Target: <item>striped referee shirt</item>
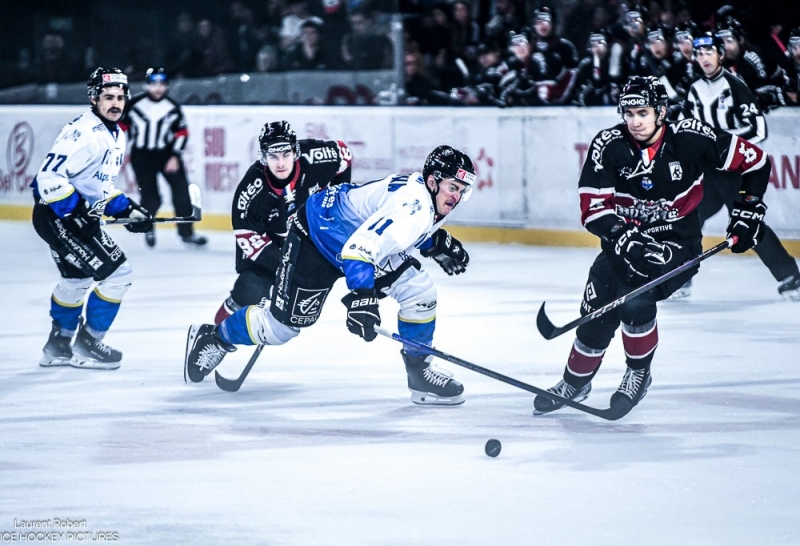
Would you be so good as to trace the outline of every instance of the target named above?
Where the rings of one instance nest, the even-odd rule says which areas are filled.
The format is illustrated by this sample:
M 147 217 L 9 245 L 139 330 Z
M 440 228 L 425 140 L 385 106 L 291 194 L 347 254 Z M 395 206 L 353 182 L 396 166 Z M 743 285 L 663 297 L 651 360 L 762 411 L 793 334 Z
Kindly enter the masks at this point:
M 744 82 L 726 69 L 722 69 L 718 75 L 710 79 L 703 76 L 691 85 L 683 112 L 683 117 L 698 119 L 707 123 L 718 129 L 729 132 L 754 144 L 766 139 L 767 131 L 765 119 L 753 94 Z
M 169 150 L 176 155 L 181 155 L 185 148 L 188 136 L 188 130 L 183 113 L 179 104 L 170 97 L 166 95 L 158 101 L 152 100 L 147 93 L 142 93 L 133 97 L 128 106 L 126 114 L 121 124 L 128 132 L 128 136 L 133 148 L 142 150 L 155 151 Z

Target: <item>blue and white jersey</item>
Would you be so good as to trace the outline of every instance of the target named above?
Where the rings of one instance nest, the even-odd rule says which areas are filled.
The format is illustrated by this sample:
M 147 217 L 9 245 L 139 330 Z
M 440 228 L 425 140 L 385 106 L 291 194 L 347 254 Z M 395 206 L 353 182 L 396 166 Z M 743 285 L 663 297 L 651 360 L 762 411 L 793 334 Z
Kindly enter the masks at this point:
M 430 243 L 430 236 L 444 223 L 445 217 L 435 223 L 436 214 L 433 200 L 425 184 L 421 173 L 416 172 L 409 175 L 390 175 L 383 179 L 361 185 L 341 184 L 311 196 L 306 203 L 306 213 L 310 230 L 310 237 L 325 258 L 346 275 L 348 289 L 373 288 L 375 278 L 395 270 L 415 248 L 423 248 Z
M 117 127 L 112 133 L 93 112 L 89 110 L 65 126 L 56 139 L 50 151 L 45 157 L 32 185 L 41 200 L 52 207 L 60 217 L 73 210 L 78 202 L 78 197 L 82 197 L 92 206 L 101 201 L 108 201 L 122 193 L 113 186 L 123 163 L 127 142 L 126 134 Z

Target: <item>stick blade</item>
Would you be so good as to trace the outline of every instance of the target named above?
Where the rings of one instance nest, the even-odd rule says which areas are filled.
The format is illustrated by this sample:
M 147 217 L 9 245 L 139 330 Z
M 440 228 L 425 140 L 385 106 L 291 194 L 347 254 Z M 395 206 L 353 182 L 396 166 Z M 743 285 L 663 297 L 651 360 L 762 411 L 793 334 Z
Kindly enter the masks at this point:
M 237 392 L 240 388 L 242 384 L 242 381 L 228 379 L 220 375 L 218 371 L 215 370 L 215 381 L 218 387 L 222 390 L 229 392 Z
M 537 315 L 537 329 L 544 338 L 549 340 L 552 339 L 558 335 L 556 326 L 550 321 L 545 312 L 545 302 L 541 306 Z
M 193 184 L 189 184 L 189 194 L 190 200 L 192 207 L 192 218 L 198 221 L 202 219 L 202 199 L 200 189 L 196 184 L 192 183 Z

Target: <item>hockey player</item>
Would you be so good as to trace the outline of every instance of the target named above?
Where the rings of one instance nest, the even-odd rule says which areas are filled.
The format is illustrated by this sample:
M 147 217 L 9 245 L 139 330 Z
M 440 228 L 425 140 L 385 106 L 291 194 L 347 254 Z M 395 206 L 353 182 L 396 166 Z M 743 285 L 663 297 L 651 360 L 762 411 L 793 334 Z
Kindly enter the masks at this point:
M 313 194 L 332 184 L 351 182 L 352 153 L 343 141 L 298 140 L 295 132 L 287 121 L 265 123 L 259 138 L 259 159 L 250 166 L 234 193 L 231 216 L 236 244 L 236 269 L 238 276 L 228 298 L 222 303 L 215 317 L 215 325 L 243 307 L 257 305 L 270 298 L 283 243 L 287 234 L 289 216 Z
M 51 296 L 52 329 L 40 362 L 41 366 L 70 366 L 82 368 L 117 369 L 123 354 L 102 342 L 118 311 L 123 297 L 131 283 L 132 269 L 121 249 L 101 227 L 102 215 L 137 219 L 125 227 L 132 232 L 143 232 L 152 228 L 151 215 L 144 209 L 113 186 L 122 164 L 126 146 L 125 133 L 116 125 L 130 96 L 127 76 L 116 68 L 107 69 L 100 67 L 92 73 L 86 85 L 92 108 L 62 128 L 31 185 L 34 197 L 33 224 L 38 234 L 48 245 L 62 278 Z M 87 298 L 85 323 L 82 316 L 85 296 L 95 281 L 97 285 Z
M 371 342 L 376 336 L 374 327 L 381 324 L 378 299 L 388 294 L 399 302 L 398 329 L 401 335 L 431 345 L 434 333 L 437 301 L 435 288 L 427 273 L 410 254 L 417 247 L 423 256 L 433 258 L 449 274 L 460 274 L 466 270 L 470 258 L 461 243 L 442 228 L 447 216 L 470 192 L 476 179 L 473 164 L 467 155 L 449 146 L 439 146 L 429 154 L 422 171 L 406 175 L 394 175 L 359 186 L 348 184 L 336 185 L 312 196 L 293 218 L 290 230 L 283 247 L 274 296 L 268 309 L 252 306 L 240 310 L 217 326 L 196 324 L 189 329 L 184 371 L 185 381 L 199 382 L 221 362 L 225 354 L 241 344 L 281 345 L 298 335 L 301 328 L 313 325 L 318 319 L 326 298 L 337 279 L 344 277 L 350 291 L 342 300 L 347 310 L 346 323 L 349 331 Z M 432 356 L 406 346 L 401 352 L 413 401 L 418 404 L 455 405 L 463 402 L 463 385 L 431 367 Z
M 733 133 L 753 144 L 758 144 L 766 138 L 767 133 L 766 120 L 758 105 L 757 99 L 745 83 L 722 66 L 723 44 L 720 37 L 706 32 L 694 40 L 695 56 L 701 71 L 701 78 L 692 84 L 684 109 L 684 117 L 699 119 L 719 129 Z M 754 250 L 778 283 L 778 292 L 783 298 L 800 300 L 800 270 L 795 260 L 785 249 L 774 231 L 766 223 L 763 227 L 763 240 Z M 712 170 L 706 173 L 703 198 L 697 209 L 701 226 L 725 206 L 730 212 L 737 197 L 738 189 L 738 177 L 730 173 Z M 690 294 L 690 283 L 676 291 L 675 297 L 684 297 Z
M 132 146 L 130 160 L 140 189 L 142 205 L 155 215 L 161 206 L 162 200 L 159 192 L 157 176 L 160 172 L 170 187 L 176 216 L 189 216 L 192 210 L 189 194 L 189 185 L 182 157 L 188 138 L 188 130 L 181 106 L 168 93 L 168 76 L 164 68 L 149 68 L 146 73 L 146 91 L 133 97 L 120 124 L 129 133 Z M 195 234 L 193 223 L 177 223 L 178 236 L 188 247 L 204 247 L 207 243 L 207 237 Z M 144 233 L 147 246 L 154 247 L 156 243 L 155 229 Z
M 579 180 L 579 190 L 582 224 L 600 239 L 602 250 L 591 267 L 580 310 L 584 316 L 700 254 L 702 237 L 696 207 L 702 195 L 703 173 L 714 168 L 740 173 L 741 192 L 731 211 L 728 235 L 739 238 L 730 250 L 738 254 L 756 245 L 762 234 L 762 222 L 766 207 L 761 199 L 767 186 L 771 165 L 768 157 L 760 148 L 737 136 L 715 129 L 699 120 L 664 122 L 668 98 L 665 87 L 656 78 L 636 76 L 630 79 L 621 93 L 618 110 L 625 122 L 600 132 L 593 140 Z M 619 415 L 624 415 L 644 397 L 651 382 L 651 364 L 658 342 L 656 303 L 666 298 L 697 272 L 695 267 L 579 327 L 562 379 L 550 392 L 577 401 L 585 399 L 591 391 L 591 382 L 617 329 L 621 325 L 627 368 L 620 387 L 611 397 L 611 405 Z M 534 401 L 534 414 L 542 414 L 561 408 L 562 404 L 538 395 Z

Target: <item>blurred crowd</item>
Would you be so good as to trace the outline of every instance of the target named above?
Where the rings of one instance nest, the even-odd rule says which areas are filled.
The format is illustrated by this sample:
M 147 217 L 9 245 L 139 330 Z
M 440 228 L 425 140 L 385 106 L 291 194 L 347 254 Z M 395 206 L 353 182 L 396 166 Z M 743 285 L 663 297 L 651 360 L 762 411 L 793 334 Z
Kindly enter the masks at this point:
M 405 85 L 398 101 L 411 105 L 483 105 L 506 106 L 576 105 L 587 106 L 616 104 L 621 85 L 632 75 L 655 75 L 664 81 L 675 104 L 679 104 L 699 72 L 692 58 L 692 38 L 711 30 L 724 38 L 726 68 L 743 78 L 766 108 L 798 103 L 798 77 L 800 61 L 800 2 L 793 0 L 767 0 L 724 4 L 724 0 L 256 0 L 229 0 L 211 15 L 181 1 L 167 23 L 168 31 L 144 28 L 119 38 L 125 45 L 102 56 L 96 44 L 72 48 L 58 28 L 46 28 L 34 48 L 18 47 L 18 54 L 0 70 L 0 88 L 27 83 L 80 82 L 99 64 L 117 65 L 135 81 L 152 65 L 165 66 L 173 78 L 199 78 L 229 73 L 325 70 L 369 70 L 394 68 L 395 47 L 390 34 L 391 21 L 399 16 L 403 24 Z
M 666 85 L 674 113 L 680 108 L 692 83 L 702 74 L 693 58 L 693 39 L 709 31 L 718 35 L 724 43 L 724 67 L 744 80 L 757 97 L 763 110 L 797 104 L 800 81 L 800 21 L 797 17 L 797 3 L 767 1 L 737 5 L 705 5 L 705 11 L 696 9 L 699 2 L 626 0 L 580 0 L 567 5 L 563 2 L 536 3 L 528 9 L 513 0 L 494 0 L 494 11 L 485 24 L 477 24 L 469 15 L 470 2 L 459 0 L 451 3 L 434 5 L 422 26 L 435 32 L 420 32 L 412 25 L 406 25 L 407 42 L 405 56 L 406 104 L 525 106 L 564 105 L 588 106 L 617 104 L 619 91 L 630 76 L 656 76 Z

